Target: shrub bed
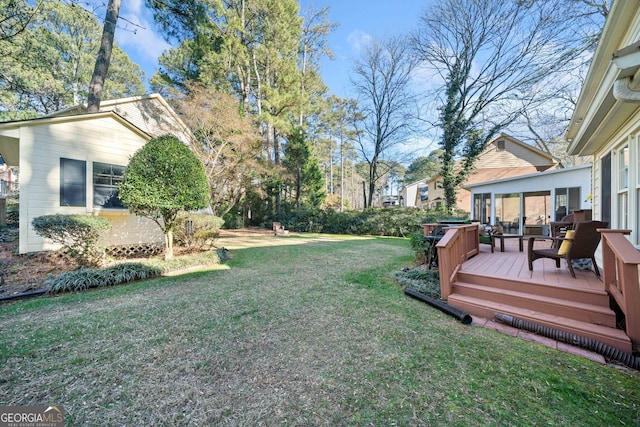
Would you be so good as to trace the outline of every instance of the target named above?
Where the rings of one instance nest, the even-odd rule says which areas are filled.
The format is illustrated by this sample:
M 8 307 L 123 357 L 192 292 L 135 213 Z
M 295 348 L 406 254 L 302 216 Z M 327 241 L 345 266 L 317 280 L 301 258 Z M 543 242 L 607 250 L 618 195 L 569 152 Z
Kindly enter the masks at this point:
M 404 270 L 395 273 L 396 279 L 400 285 L 405 288 L 409 288 L 434 298 L 440 298 L 441 294 L 440 290 L 439 273 L 437 270 L 420 270 L 415 269 L 411 270 Z
M 94 266 L 100 264 L 105 255 L 105 250 L 98 245 L 98 241 L 102 233 L 111 227 L 110 222 L 104 218 L 85 215 L 72 215 L 54 214 L 40 216 L 33 219 L 32 224 L 34 231 L 40 236 L 60 245 L 63 251 L 77 261 L 80 266 Z
M 44 283 L 44 287 L 51 293 L 55 293 L 71 291 L 80 291 L 92 288 L 111 286 L 122 284 L 138 280 L 146 279 L 159 276 L 161 272 L 160 268 L 145 265 L 141 263 L 123 263 L 102 269 L 84 268 L 54 276 L 47 278 Z

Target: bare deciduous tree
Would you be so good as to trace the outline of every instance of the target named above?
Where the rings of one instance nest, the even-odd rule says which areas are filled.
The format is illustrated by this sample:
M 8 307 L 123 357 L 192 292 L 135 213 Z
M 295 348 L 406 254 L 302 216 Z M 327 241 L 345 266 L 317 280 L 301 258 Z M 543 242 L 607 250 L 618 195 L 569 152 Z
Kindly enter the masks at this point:
M 422 17 L 419 29 L 412 37 L 412 45 L 423 66 L 433 72 L 434 80 L 439 82 L 439 122 L 441 130 L 440 146 L 443 151 L 442 175 L 447 208 L 455 206 L 457 188 L 469 175 L 476 159 L 492 138 L 515 120 L 523 110 L 547 100 L 548 95 L 539 90 L 539 84 L 546 79 L 561 78 L 566 71 L 566 66 L 583 54 L 588 45 L 575 30 L 573 22 L 563 12 L 562 6 L 567 2 L 495 0 L 443 0 L 427 10 Z M 458 159 L 462 159 L 459 167 L 454 167 Z
M 393 147 L 404 143 L 415 118 L 415 97 L 410 89 L 411 77 L 414 65 L 408 43 L 403 38 L 391 38 L 383 42 L 375 40 L 366 48 L 362 56 L 356 63 L 351 81 L 358 95 L 357 101 L 363 117 L 356 125 L 357 133 L 356 140 L 362 155 L 369 167 L 368 174 L 368 199 L 364 205 L 371 207 L 378 180 L 384 175 L 379 168 L 383 156 L 388 155 Z
M 182 99 L 177 108 L 186 123 L 195 134 L 197 141 L 192 148 L 204 165 L 211 189 L 211 206 L 215 215 L 222 217 L 242 199 L 251 185 L 251 180 L 259 174 L 262 168 L 258 158 L 262 148 L 261 137 L 250 115 L 241 115 L 239 103 L 233 97 L 215 92 L 199 85 L 191 85 L 189 89 L 189 95 Z

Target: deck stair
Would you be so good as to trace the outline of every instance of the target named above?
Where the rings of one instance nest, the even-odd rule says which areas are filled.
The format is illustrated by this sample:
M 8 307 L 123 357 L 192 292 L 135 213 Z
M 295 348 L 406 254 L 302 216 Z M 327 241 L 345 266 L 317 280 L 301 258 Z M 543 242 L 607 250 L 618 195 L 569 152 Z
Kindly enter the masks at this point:
M 610 307 L 609 296 L 605 291 L 559 284 L 551 286 L 547 283 L 540 283 L 533 280 L 525 281 L 492 277 L 476 273 L 458 272 L 447 302 L 452 306 L 476 316 L 492 319 L 495 313 L 502 313 L 549 327 L 593 339 L 630 353 L 632 349 L 631 341 L 624 331 L 616 328 L 616 315 Z

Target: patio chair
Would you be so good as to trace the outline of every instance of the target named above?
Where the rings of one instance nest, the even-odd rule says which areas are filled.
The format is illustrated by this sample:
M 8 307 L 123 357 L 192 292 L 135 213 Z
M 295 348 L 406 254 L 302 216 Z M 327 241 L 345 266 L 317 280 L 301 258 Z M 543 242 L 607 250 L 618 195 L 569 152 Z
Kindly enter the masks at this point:
M 489 244 L 491 249 L 492 254 L 494 251 L 495 245 L 495 241 L 493 237 L 492 238 L 493 234 L 500 234 L 493 231 L 492 227 L 479 226 L 479 244 Z M 502 230 L 502 227 L 499 228 Z
M 565 259 L 571 275 L 575 278 L 575 273 L 572 265 L 571 260 L 588 258 L 592 261 L 595 274 L 600 278 L 600 273 L 594 255 L 601 238 L 600 233 L 596 230 L 602 228 L 607 228 L 609 222 L 593 221 L 588 221 L 575 224 L 575 230 L 568 230 L 566 237 L 546 238 L 533 237 L 529 238 L 528 251 L 528 262 L 529 270 L 533 271 L 533 261 L 540 258 L 550 258 L 555 260 L 556 264 L 556 268 L 560 268 L 560 260 Z M 561 241 L 562 243 L 559 247 L 555 247 L 543 249 L 534 249 L 534 242 L 537 240 L 546 240 Z
M 560 238 L 565 237 L 566 231 L 570 230 L 574 228 L 574 215 L 570 214 L 563 217 L 558 221 L 554 221 L 550 222 L 550 229 L 551 237 L 556 238 Z M 554 240 L 551 247 L 557 248 L 561 245 L 562 241 L 560 240 Z

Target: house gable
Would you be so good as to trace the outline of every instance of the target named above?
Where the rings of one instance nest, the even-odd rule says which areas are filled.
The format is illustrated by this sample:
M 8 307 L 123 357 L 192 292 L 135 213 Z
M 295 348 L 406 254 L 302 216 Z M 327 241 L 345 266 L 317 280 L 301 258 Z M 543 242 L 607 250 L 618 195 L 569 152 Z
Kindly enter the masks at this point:
M 173 134 L 186 144 L 193 142 L 195 138 L 189 129 L 161 95 L 156 93 L 148 95 L 102 101 L 100 105 L 100 111 L 103 112 L 113 111 L 137 127 L 154 137 L 169 133 Z M 82 105 L 79 105 L 54 113 L 49 117 L 54 117 L 64 115 L 71 115 L 84 114 L 86 111 L 86 106 Z
M 501 168 L 513 168 L 533 166 L 539 171 L 547 170 L 555 166 L 557 162 L 553 157 L 536 148 L 522 142 L 505 134 L 501 134 L 490 142 L 475 162 L 474 169 Z
M 505 134 L 501 134 L 491 140 L 474 165 L 474 169 L 462 185 L 501 179 L 556 169 L 558 162 L 554 157 L 546 153 Z M 444 203 L 444 191 L 441 186 L 443 176 L 439 175 L 429 179 L 429 200 L 428 207 L 433 208 Z M 457 208 L 463 211 L 470 211 L 470 193 L 466 191 L 458 191 L 456 198 Z M 460 162 L 455 166 L 460 167 Z

